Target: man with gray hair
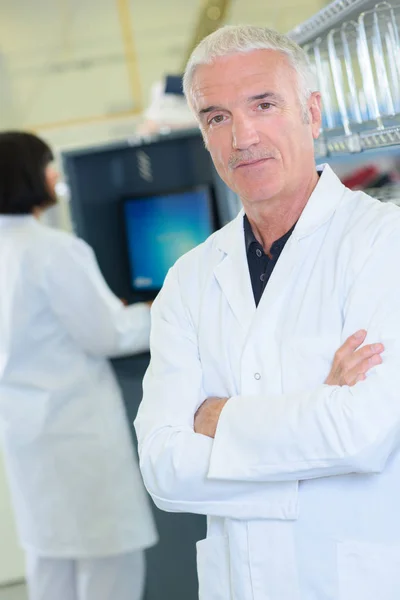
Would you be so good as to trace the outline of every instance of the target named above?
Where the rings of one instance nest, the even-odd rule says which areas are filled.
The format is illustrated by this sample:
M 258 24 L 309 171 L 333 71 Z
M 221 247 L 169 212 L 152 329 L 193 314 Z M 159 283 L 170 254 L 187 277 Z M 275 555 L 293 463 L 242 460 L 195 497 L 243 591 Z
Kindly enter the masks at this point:
M 145 483 L 157 506 L 165 510 L 207 514 L 207 538 L 196 545 L 201 600 L 394 600 L 400 599 L 400 277 L 395 276 L 400 256 L 400 209 L 345 188 L 327 165 L 315 168 L 313 143 L 321 130 L 321 100 L 303 51 L 287 37 L 259 27 L 224 27 L 201 42 L 191 55 L 184 78 L 185 91 L 219 175 L 240 197 L 244 206 L 237 218 L 181 259 L 171 269 L 152 311 L 151 362 L 144 381 L 144 397 L 136 421 L 141 467 Z

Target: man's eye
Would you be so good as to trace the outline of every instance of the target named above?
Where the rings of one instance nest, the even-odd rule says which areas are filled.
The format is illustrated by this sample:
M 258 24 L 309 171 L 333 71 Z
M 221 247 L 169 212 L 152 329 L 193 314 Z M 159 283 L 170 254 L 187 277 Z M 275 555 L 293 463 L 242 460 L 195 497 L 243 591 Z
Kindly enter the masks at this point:
M 222 122 L 224 118 L 224 116 L 222 115 L 217 115 L 213 117 L 212 117 L 209 122 L 210 123 L 212 124 L 213 123 L 217 124 Z
M 271 108 L 272 104 L 267 102 L 264 102 L 260 104 L 259 107 L 262 110 L 267 110 Z

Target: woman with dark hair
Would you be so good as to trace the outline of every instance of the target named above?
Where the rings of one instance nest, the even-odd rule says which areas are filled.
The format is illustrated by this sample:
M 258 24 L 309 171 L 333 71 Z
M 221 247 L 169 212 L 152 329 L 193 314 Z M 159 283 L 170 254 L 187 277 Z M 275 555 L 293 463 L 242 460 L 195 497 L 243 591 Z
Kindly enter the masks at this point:
M 6 132 L 0 134 L 0 214 L 31 214 L 38 210 L 42 210 L 56 203 L 55 186 L 58 176 L 52 165 L 53 153 L 47 144 L 38 137 L 28 133 L 20 132 Z
M 19 131 L 0 134 L 0 424 L 6 465 L 20 540 L 26 553 L 29 596 L 31 600 L 139 600 L 143 594 L 145 568 L 143 549 L 156 543 L 157 534 L 134 454 L 120 390 L 107 358 L 147 350 L 150 324 L 149 306 L 143 303 L 127 307 L 109 290 L 100 272 L 92 250 L 86 243 L 69 234 L 45 227 L 36 219 L 44 210 L 56 202 L 55 187 L 57 175 L 51 164 L 53 156 L 49 147 L 36 136 Z

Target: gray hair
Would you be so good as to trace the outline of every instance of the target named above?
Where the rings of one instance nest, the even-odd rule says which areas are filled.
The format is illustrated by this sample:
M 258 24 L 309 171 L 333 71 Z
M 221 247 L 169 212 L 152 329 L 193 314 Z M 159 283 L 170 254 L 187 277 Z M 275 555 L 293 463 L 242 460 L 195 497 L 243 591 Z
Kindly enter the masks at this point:
M 306 103 L 312 92 L 316 90 L 316 81 L 306 53 L 303 49 L 288 37 L 271 29 L 248 25 L 240 26 L 225 26 L 217 30 L 203 39 L 193 51 L 188 61 L 183 79 L 183 88 L 188 104 L 192 106 L 191 88 L 196 68 L 201 65 L 212 63 L 216 58 L 238 53 L 244 53 L 261 49 L 275 50 L 285 55 L 288 59 L 289 63 L 296 72 L 298 77 L 298 83 L 300 102 L 304 112 L 306 108 Z

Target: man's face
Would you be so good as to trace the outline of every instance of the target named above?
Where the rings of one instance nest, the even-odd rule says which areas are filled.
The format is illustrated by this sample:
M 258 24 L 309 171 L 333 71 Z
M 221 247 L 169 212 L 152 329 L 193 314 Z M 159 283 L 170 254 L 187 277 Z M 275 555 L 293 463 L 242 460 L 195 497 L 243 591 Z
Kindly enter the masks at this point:
M 204 139 L 220 177 L 248 204 L 271 199 L 294 192 L 304 179 L 310 176 L 310 169 L 315 173 L 313 154 L 313 141 L 318 135 L 320 127 L 320 97 L 316 92 L 308 100 L 305 113 L 300 101 L 297 75 L 283 54 L 272 50 L 257 50 L 242 54 L 235 54 L 217 59 L 211 64 L 198 66 L 194 75 L 192 90 L 192 102 L 199 119 Z

